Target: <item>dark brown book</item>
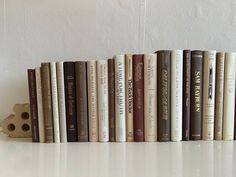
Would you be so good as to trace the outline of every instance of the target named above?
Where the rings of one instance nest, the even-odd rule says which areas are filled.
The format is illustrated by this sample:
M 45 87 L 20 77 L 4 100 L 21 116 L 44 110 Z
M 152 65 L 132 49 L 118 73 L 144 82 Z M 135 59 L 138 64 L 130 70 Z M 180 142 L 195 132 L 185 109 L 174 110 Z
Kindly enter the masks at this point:
M 28 87 L 29 91 L 30 107 L 31 122 L 32 138 L 32 142 L 39 142 L 39 134 L 38 117 L 37 99 L 36 81 L 35 72 L 35 70 L 33 69 L 28 69 Z
M 45 142 L 48 143 L 53 143 L 54 141 L 54 137 L 53 122 L 52 103 L 51 83 L 50 70 L 50 63 L 42 63 L 41 66 L 41 75 L 42 89 L 43 107 L 44 118 L 45 132 Z
M 190 93 L 191 75 L 191 51 L 189 50 L 184 50 L 183 53 L 183 110 L 182 108 L 183 112 L 182 111 L 183 116 L 182 125 L 183 125 L 182 130 L 182 138 L 184 141 L 188 141 L 189 140 L 190 130 Z
M 88 142 L 88 109 L 87 104 L 88 106 L 87 99 L 87 68 L 86 61 L 79 61 L 75 63 L 75 69 L 76 87 L 76 99 L 77 121 L 78 137 L 78 141 L 81 142 Z
M 64 62 L 64 75 L 65 93 L 66 112 L 67 136 L 68 143 L 69 142 L 75 142 L 78 140 L 77 131 L 77 124 L 76 105 L 76 94 L 75 87 L 76 89 L 75 82 L 76 84 L 75 77 L 75 63 L 73 62 Z
M 144 141 L 144 55 L 133 55 L 133 105 L 134 125 L 134 141 L 136 142 L 140 142 Z
M 115 76 L 114 63 L 114 59 L 108 59 L 108 87 L 109 91 L 108 95 L 109 101 L 109 140 L 110 142 L 114 142 L 115 140 Z
M 190 100 L 191 104 L 190 123 L 190 139 L 193 140 L 201 140 L 202 134 L 202 128 L 201 130 L 202 122 L 202 104 L 203 80 L 202 82 L 203 74 L 203 52 L 201 51 L 192 51 L 191 54 L 191 96 Z
M 171 52 L 167 50 L 156 51 L 157 55 L 157 91 L 158 89 L 157 95 L 158 101 L 157 101 L 158 131 L 158 141 L 170 141 L 170 134 L 171 136 L 170 127 L 170 81 L 171 83 L 170 76 L 170 64 Z

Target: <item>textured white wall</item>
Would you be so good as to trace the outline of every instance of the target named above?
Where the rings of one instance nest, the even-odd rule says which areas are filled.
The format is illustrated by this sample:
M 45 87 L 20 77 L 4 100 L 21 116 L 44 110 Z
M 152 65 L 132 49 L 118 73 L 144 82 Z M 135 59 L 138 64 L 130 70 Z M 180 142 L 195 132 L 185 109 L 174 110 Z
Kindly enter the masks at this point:
M 196 49 L 205 49 L 230 50 L 236 51 L 236 0 L 117 0 L 19 0 L 0 0 L 0 102 L 0 119 L 2 119 L 10 113 L 14 103 L 21 103 L 28 102 L 28 91 L 26 69 L 40 64 L 41 61 L 58 60 L 74 60 L 83 58 L 87 59 L 100 58 L 108 58 L 115 54 L 130 52 L 140 53 L 143 52 L 152 52 L 158 49 L 185 48 Z

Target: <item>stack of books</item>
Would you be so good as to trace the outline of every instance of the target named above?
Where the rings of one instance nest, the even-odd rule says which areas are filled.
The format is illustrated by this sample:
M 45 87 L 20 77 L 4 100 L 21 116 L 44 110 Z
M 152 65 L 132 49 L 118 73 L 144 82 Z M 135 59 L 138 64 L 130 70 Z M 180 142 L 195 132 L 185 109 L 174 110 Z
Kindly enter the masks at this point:
M 90 60 L 67 62 L 56 62 L 42 63 L 40 67 L 28 70 L 29 97 L 30 101 L 32 129 L 32 141 L 45 143 L 86 142 L 140 142 L 205 140 L 232 140 L 236 138 L 235 101 L 236 57 L 236 53 L 230 52 L 225 53 L 212 50 L 205 51 L 195 50 L 161 50 L 151 54 L 135 54 L 115 55 L 112 59 L 104 60 Z

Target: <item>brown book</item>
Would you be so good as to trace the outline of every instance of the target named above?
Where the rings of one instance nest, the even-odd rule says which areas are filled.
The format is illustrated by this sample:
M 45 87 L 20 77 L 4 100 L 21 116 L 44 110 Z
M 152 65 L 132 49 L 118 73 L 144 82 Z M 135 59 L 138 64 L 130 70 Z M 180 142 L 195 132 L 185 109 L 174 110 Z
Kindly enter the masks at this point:
M 188 141 L 189 140 L 190 130 L 190 92 L 191 74 L 191 51 L 189 50 L 184 50 L 183 53 L 183 114 L 183 121 L 182 134 L 182 138 L 184 141 Z
M 192 51 L 191 54 L 191 96 L 190 100 L 191 104 L 190 123 L 190 139 L 193 140 L 201 140 L 202 134 L 202 127 L 201 129 L 202 123 L 202 98 L 203 84 L 202 86 L 203 80 L 202 82 L 203 74 L 203 51 Z
M 134 125 L 134 141 L 136 142 L 140 142 L 144 141 L 144 55 L 133 55 L 133 105 Z
M 37 99 L 36 83 L 35 70 L 33 69 L 28 69 L 28 86 L 29 92 L 30 106 L 31 122 L 32 138 L 32 142 L 39 142 L 39 134 L 38 117 Z
M 115 140 L 115 76 L 114 63 L 114 59 L 108 59 L 108 91 L 109 107 L 109 140 L 110 142 L 114 142 Z
M 171 52 L 167 50 L 156 51 L 157 55 L 157 91 L 158 89 L 157 97 L 157 101 L 158 129 L 158 140 L 161 141 L 170 141 L 170 134 L 171 136 L 170 127 L 170 77 L 170 64 Z
M 52 103 L 52 98 L 51 87 L 50 68 L 50 63 L 42 63 L 41 66 L 41 75 L 42 87 L 43 109 L 44 115 L 45 133 L 45 142 L 48 143 L 52 143 L 54 142 L 53 127 L 53 122 Z
M 68 142 L 75 142 L 78 140 L 77 131 L 77 125 L 76 106 L 76 102 L 75 81 L 75 63 L 73 62 L 64 62 L 64 73 L 65 91 L 65 95 L 66 111 L 66 115 L 67 133 L 67 138 Z
M 79 61 L 75 63 L 75 69 L 76 87 L 76 101 L 77 119 L 78 138 L 79 143 L 80 142 L 88 142 L 88 116 L 87 97 L 87 70 L 86 61 Z

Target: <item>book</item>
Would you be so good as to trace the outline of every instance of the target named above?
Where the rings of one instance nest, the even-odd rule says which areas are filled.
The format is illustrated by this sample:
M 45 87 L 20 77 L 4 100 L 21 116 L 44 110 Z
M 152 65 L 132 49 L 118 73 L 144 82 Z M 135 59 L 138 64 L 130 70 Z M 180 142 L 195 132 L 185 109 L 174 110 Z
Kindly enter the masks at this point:
M 66 116 L 67 134 L 67 141 L 70 142 L 74 142 L 78 141 L 77 128 L 77 123 L 76 104 L 76 99 L 75 82 L 76 84 L 75 77 L 75 63 L 73 62 L 64 62 L 64 76 L 65 94 L 65 98 L 66 112 Z
M 183 108 L 182 111 L 183 109 L 182 115 L 183 113 L 182 135 L 182 140 L 187 141 L 189 140 L 190 136 L 190 93 L 191 75 L 191 51 L 189 50 L 184 50 L 183 53 L 183 105 L 182 103 Z
M 96 61 L 94 60 L 91 60 L 87 61 L 87 70 L 88 88 L 88 102 L 89 120 L 89 141 L 92 142 L 97 142 L 98 140 L 98 122 L 97 97 L 97 78 L 96 73 L 97 75 L 96 66 Z
M 126 140 L 129 142 L 133 142 L 134 140 L 133 120 L 133 69 L 132 54 L 126 54 L 125 57 L 125 77 L 126 95 L 126 137 L 127 135 Z
M 88 142 L 89 138 L 88 131 L 88 110 L 87 87 L 87 66 L 86 61 L 78 61 L 76 62 L 75 63 L 75 69 L 76 89 L 76 104 L 77 120 L 78 140 L 80 142 Z
M 223 140 L 233 140 L 234 138 L 234 121 L 235 97 L 235 78 L 236 58 L 236 53 L 231 52 L 227 52 L 225 56 L 225 63 L 224 82 L 224 93 L 223 120 Z
M 116 55 L 114 56 L 115 68 L 115 101 L 116 115 L 115 119 L 116 131 L 116 141 L 119 142 L 125 142 L 126 140 L 126 111 L 125 102 L 126 98 L 125 93 L 125 56 L 123 55 Z
M 202 136 L 202 110 L 202 95 L 203 85 L 202 87 L 203 80 L 202 82 L 203 74 L 203 51 L 192 51 L 191 54 L 191 96 L 190 101 L 191 105 L 190 112 L 191 110 L 190 117 L 190 140 L 201 140 Z
M 203 89 L 203 108 L 202 112 L 203 116 L 202 127 L 202 139 L 205 140 L 213 140 L 214 138 L 214 116 L 215 96 L 215 82 L 216 62 L 216 51 L 212 50 L 210 50 L 204 52 L 204 62 L 203 66 L 204 69 L 203 74 L 204 72 Z
M 144 54 L 144 125 L 145 125 L 144 129 L 145 141 L 150 142 L 157 141 L 157 55 L 155 54 Z
M 97 60 L 97 86 L 98 104 L 98 109 L 99 135 L 99 141 L 102 142 L 108 142 L 109 140 L 109 122 L 108 103 L 108 65 L 107 60 Z
M 158 89 L 157 96 L 157 109 L 158 129 L 158 141 L 170 141 L 171 132 L 170 125 L 170 80 L 171 82 L 170 74 L 171 76 L 170 69 L 170 64 L 171 66 L 170 60 L 171 54 L 169 50 L 162 50 L 156 52 L 157 54 L 157 91 Z
M 42 83 L 43 107 L 44 118 L 45 134 L 45 142 L 48 143 L 53 143 L 54 141 L 53 121 L 52 104 L 51 86 L 50 67 L 50 63 L 41 63 L 41 79 Z
M 63 63 L 64 62 L 60 61 L 56 63 L 57 77 L 58 102 L 59 115 L 60 131 L 60 139 L 62 143 L 66 143 L 67 141 L 67 131 L 66 118 L 66 114 L 65 97 L 65 93 L 64 76 L 64 68 Z
M 60 131 L 59 118 L 58 103 L 58 99 L 57 82 L 56 67 L 56 63 L 54 62 L 50 62 L 50 69 L 51 83 L 51 87 L 52 103 L 53 120 L 54 139 L 55 144 L 56 143 L 60 143 Z
M 183 98 L 182 97 L 183 73 L 183 51 L 181 50 L 172 50 L 171 53 L 171 141 L 181 141 L 182 139 L 182 102 Z
M 108 100 L 109 106 L 109 141 L 111 142 L 115 142 L 115 115 L 116 117 L 115 110 L 115 72 L 114 63 L 114 59 L 108 59 L 108 96 L 109 102 Z
M 45 141 L 45 135 L 44 124 L 43 107 L 42 91 L 41 76 L 41 67 L 36 67 L 35 70 L 36 87 L 37 98 L 37 102 L 38 118 L 39 140 L 40 143 L 44 143 Z
M 30 108 L 31 122 L 32 138 L 32 142 L 39 142 L 39 134 L 38 117 L 37 100 L 36 80 L 35 77 L 35 69 L 28 69 L 28 86 L 29 92 Z

